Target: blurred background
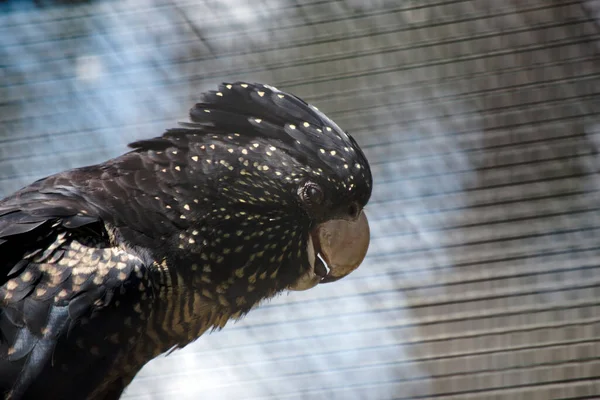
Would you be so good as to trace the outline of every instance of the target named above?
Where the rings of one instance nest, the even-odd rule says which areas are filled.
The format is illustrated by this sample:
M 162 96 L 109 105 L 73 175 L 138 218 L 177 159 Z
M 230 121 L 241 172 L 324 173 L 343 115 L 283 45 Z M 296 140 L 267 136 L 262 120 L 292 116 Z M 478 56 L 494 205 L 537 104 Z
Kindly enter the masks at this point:
M 129 386 L 122 399 L 492 399 L 600 399 L 600 157 L 600 0 L 575 0 L 194 0 L 4 1 L 0 1 L 0 197 L 42 177 L 66 169 L 103 161 L 126 151 L 127 142 L 159 135 L 185 116 L 200 94 L 223 81 L 246 80 L 268 83 L 296 94 L 319 107 L 358 140 L 371 163 L 376 185 L 367 211 L 372 225 L 372 245 L 363 267 L 339 283 L 276 298 L 218 333 L 207 335 L 182 350 L 150 362 Z

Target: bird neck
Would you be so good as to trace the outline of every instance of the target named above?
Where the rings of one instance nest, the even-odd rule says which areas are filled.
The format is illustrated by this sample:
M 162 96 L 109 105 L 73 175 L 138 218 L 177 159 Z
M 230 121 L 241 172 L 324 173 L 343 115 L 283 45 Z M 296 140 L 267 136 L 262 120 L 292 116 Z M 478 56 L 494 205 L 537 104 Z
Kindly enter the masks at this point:
M 199 337 L 209 329 L 214 328 L 221 329 L 230 318 L 236 317 L 229 309 L 214 301 L 207 296 L 207 291 L 194 284 L 194 269 L 180 266 L 176 267 L 167 258 L 153 264 L 153 279 L 155 290 L 155 301 L 159 304 L 154 309 L 153 313 L 147 321 L 146 335 L 148 339 L 144 345 L 146 352 L 153 357 L 168 350 L 183 347 Z

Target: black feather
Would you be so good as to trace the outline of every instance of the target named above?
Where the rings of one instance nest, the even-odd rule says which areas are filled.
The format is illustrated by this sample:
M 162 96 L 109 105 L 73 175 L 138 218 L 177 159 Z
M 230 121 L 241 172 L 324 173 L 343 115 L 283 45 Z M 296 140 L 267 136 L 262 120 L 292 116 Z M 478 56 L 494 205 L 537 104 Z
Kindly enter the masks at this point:
M 22 303 L 18 303 L 10 307 L 6 307 L 2 309 L 1 318 L 6 319 L 8 323 L 9 323 L 19 328 L 21 328 L 25 326 L 24 316 L 22 308 Z
M 30 354 L 34 347 L 39 341 L 39 337 L 32 334 L 29 329 L 25 328 L 19 331 L 15 340 L 12 346 L 13 350 L 14 351 L 9 354 L 8 359 L 11 361 L 17 361 Z
M 25 324 L 32 333 L 36 335 L 42 335 L 42 330 L 46 327 L 48 320 L 48 316 L 53 306 L 53 304 L 49 302 L 32 298 L 26 298 L 21 302 L 22 306 L 21 310 Z
M 32 285 L 22 285 L 22 286 L 12 292 L 11 302 L 18 302 L 24 299 L 32 293 L 36 286 Z
M 19 274 L 26 268 L 30 261 L 26 260 L 20 260 L 16 262 L 16 263 L 9 271 L 6 275 L 7 275 L 7 278 L 11 278 L 18 274 Z
M 68 218 L 63 219 L 63 226 L 67 228 L 72 229 L 79 228 L 85 225 L 88 225 L 98 221 L 98 218 L 94 217 L 91 217 L 83 215 L 75 215 Z
M 22 371 L 19 376 L 12 389 L 12 398 L 18 398 L 24 397 L 25 393 L 34 380 L 49 361 L 56 345 L 58 336 L 63 333 L 67 322 L 67 313 L 64 307 L 54 307 L 51 311 L 47 322 L 48 332 L 38 339 L 34 339 L 34 344 L 29 353 Z M 29 345 L 29 341 L 24 342 Z

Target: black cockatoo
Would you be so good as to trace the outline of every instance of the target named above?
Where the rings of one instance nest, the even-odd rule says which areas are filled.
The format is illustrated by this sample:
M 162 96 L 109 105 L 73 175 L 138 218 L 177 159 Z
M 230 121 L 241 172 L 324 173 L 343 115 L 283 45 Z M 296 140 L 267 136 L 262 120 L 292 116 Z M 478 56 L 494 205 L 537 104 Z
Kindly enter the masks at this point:
M 131 143 L 131 152 L 97 165 L 70 170 L 37 181 L 0 202 L 0 392 L 10 399 L 116 399 L 143 365 L 164 351 L 185 346 L 209 329 L 221 329 L 229 319 L 238 319 L 261 301 L 286 290 L 301 290 L 342 278 L 358 267 L 366 254 L 369 242 L 369 228 L 363 209 L 371 196 L 372 180 L 369 164 L 355 140 L 316 108 L 297 97 L 267 85 L 236 82 L 203 94 L 202 101 L 190 110 L 190 120 L 156 138 Z

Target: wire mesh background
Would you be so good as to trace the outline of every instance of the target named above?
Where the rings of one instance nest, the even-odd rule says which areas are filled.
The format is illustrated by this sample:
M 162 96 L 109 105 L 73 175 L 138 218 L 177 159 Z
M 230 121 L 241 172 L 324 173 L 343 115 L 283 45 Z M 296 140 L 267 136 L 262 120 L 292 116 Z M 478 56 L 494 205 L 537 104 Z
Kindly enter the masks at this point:
M 183 117 L 201 93 L 223 81 L 244 80 L 264 82 L 294 93 L 316 105 L 357 138 L 371 162 L 376 187 L 367 210 L 373 230 L 369 255 L 360 270 L 338 283 L 276 298 L 220 333 L 205 336 L 183 350 L 150 362 L 127 389 L 123 399 L 273 399 L 394 399 L 427 398 L 579 399 L 600 397 L 600 216 L 598 207 L 600 127 L 600 1 L 502 0 L 377 0 L 371 1 L 219 0 L 92 1 L 73 3 L 0 1 L 0 195 L 6 195 L 40 177 L 69 168 L 100 162 L 125 151 L 127 142 L 157 135 Z

